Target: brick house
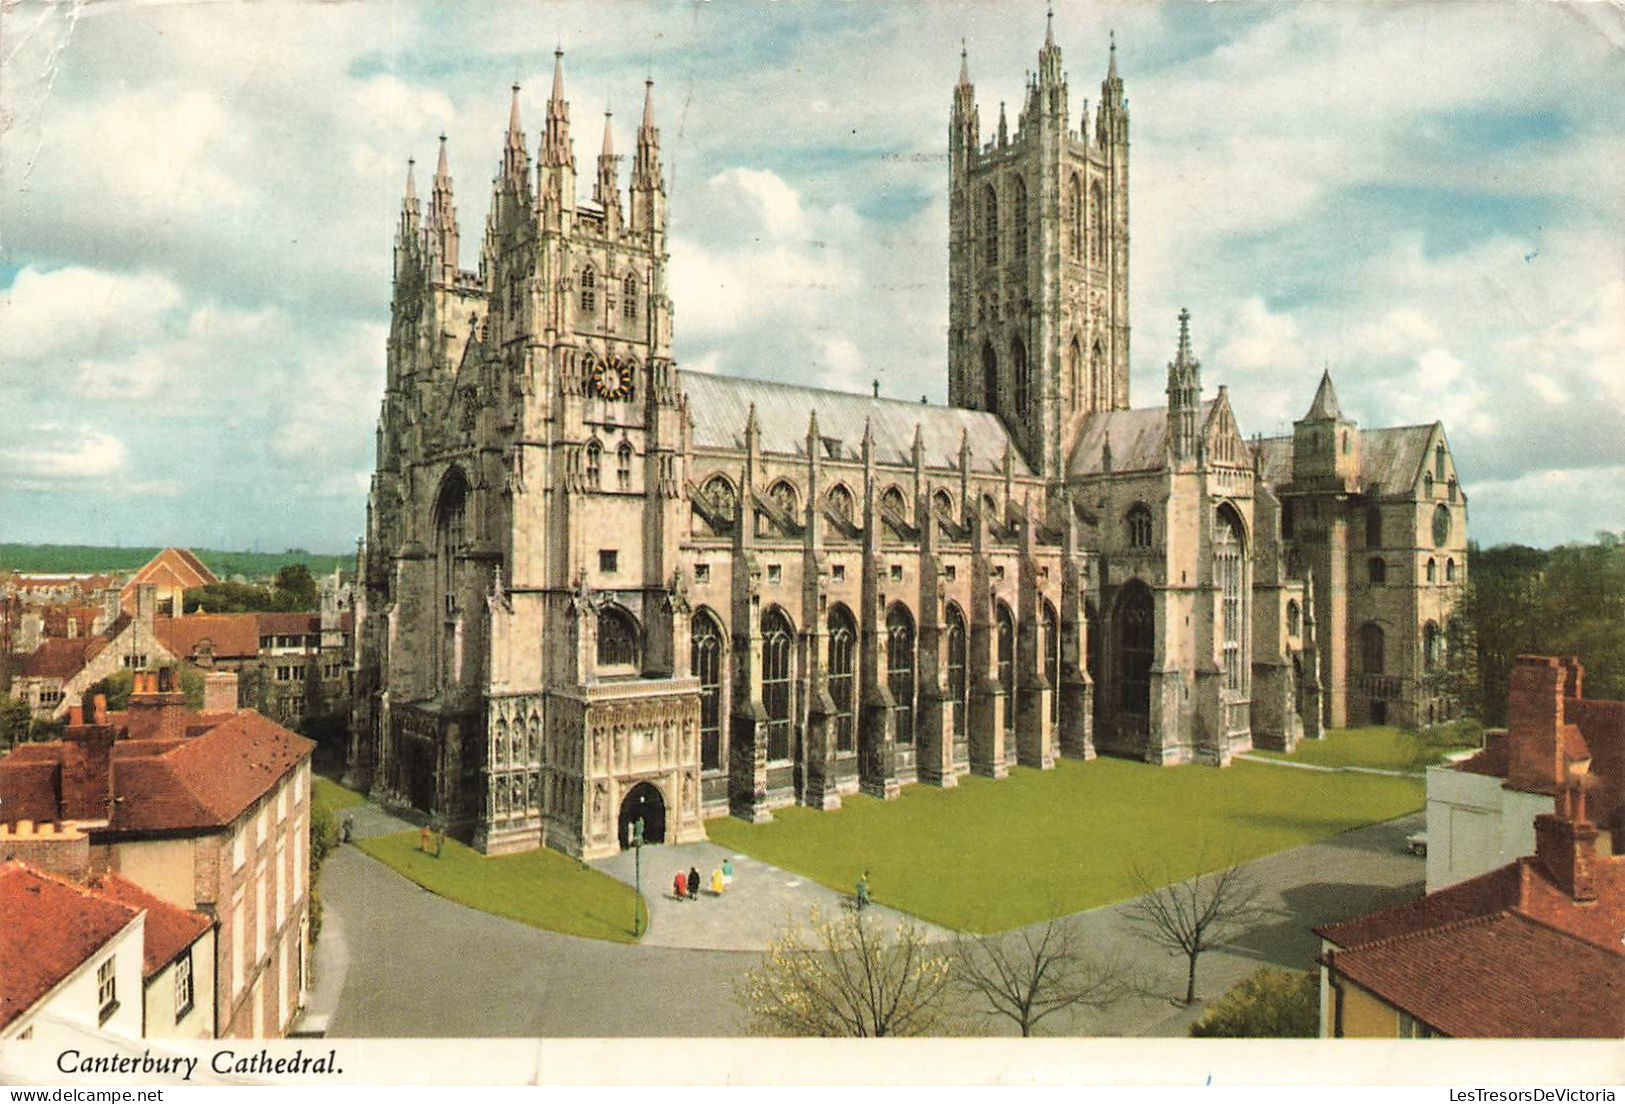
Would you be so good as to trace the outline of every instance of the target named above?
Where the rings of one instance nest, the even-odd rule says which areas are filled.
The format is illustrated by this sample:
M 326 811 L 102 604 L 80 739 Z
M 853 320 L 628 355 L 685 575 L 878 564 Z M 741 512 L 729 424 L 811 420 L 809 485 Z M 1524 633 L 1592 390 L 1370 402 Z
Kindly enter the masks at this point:
M 221 1036 L 282 1036 L 293 1019 L 305 984 L 309 920 L 308 904 L 310 761 L 313 744 L 250 710 L 236 710 L 234 676 L 223 673 L 210 678 L 205 711 L 189 711 L 169 672 L 138 672 L 128 711 L 109 714 L 98 701 L 87 718 L 76 706 L 60 741 L 20 746 L 0 762 L 0 847 L 13 846 L 38 825 L 85 836 L 83 865 L 90 876 L 116 872 L 160 899 L 216 919 L 218 932 L 212 966 L 218 979 L 214 1032 Z M 78 863 L 71 839 L 55 843 L 29 841 L 32 862 Z

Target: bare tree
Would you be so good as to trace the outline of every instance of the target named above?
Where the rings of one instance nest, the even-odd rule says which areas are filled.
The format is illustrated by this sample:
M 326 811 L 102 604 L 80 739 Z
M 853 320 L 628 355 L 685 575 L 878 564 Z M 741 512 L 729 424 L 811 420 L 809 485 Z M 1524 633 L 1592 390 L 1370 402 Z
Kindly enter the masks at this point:
M 735 995 L 750 1017 L 751 1034 L 833 1037 L 917 1036 L 942 1032 L 948 1022 L 941 1004 L 952 977 L 952 954 L 929 946 L 924 930 L 906 918 L 889 930 L 878 918 L 852 912 L 827 920 L 814 908 L 805 927 L 791 922 L 771 943 L 760 964 L 735 983 Z
M 1256 905 L 1258 886 L 1233 862 L 1221 869 L 1169 884 L 1171 877 L 1165 869 L 1162 877 L 1153 877 L 1140 863 L 1132 862 L 1128 871 L 1138 894 L 1126 913 L 1141 935 L 1157 945 L 1186 957 L 1187 983 L 1184 1004 L 1195 1002 L 1198 959 L 1203 952 L 1229 943 L 1263 914 Z
M 1072 1007 L 1105 1007 L 1120 998 L 1128 988 L 1121 965 L 1090 954 L 1073 919 L 1053 914 L 1042 927 L 1032 926 L 1012 932 L 957 939 L 954 975 L 959 987 L 985 1003 L 987 1014 L 1006 1017 L 1016 1023 L 1024 1037 L 1031 1036 L 1039 1023 L 1053 1014 Z

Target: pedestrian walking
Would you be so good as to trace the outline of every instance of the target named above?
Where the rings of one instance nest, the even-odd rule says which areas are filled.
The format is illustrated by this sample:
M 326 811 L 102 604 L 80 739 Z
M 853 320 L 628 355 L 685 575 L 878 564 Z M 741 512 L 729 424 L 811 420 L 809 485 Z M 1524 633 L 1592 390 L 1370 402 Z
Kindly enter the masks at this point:
M 869 882 L 869 871 L 864 871 L 856 883 L 856 907 L 860 912 L 870 904 Z
M 696 867 L 691 867 L 687 877 L 687 886 L 689 893 L 691 899 L 698 899 L 701 883 L 701 879 Z
M 683 872 L 680 870 L 674 875 L 673 888 L 674 897 L 678 900 L 683 900 L 686 894 L 687 878 Z
M 731 858 L 725 858 L 722 864 L 721 871 L 725 887 L 731 887 L 734 875 Z
M 427 854 L 429 850 L 430 830 L 427 825 L 420 826 L 420 851 Z
M 711 890 L 714 896 L 720 896 L 724 893 L 725 887 L 724 879 L 720 867 L 713 870 L 711 878 Z

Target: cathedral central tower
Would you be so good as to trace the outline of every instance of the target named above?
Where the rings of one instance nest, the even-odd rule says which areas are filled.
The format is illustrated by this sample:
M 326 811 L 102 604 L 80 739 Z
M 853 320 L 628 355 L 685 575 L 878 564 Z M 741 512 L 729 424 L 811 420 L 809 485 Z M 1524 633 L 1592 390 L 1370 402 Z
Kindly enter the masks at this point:
M 1063 479 L 1068 455 L 1088 414 L 1129 406 L 1128 235 L 1128 113 L 1113 46 L 1092 133 L 1087 100 L 1077 129 L 1070 128 L 1067 83 L 1050 22 L 1014 133 L 1010 133 L 1001 102 L 996 132 L 984 143 L 965 54 L 952 101 L 950 132 L 950 242 L 949 403 L 1000 414 L 1032 467 L 1052 483 Z

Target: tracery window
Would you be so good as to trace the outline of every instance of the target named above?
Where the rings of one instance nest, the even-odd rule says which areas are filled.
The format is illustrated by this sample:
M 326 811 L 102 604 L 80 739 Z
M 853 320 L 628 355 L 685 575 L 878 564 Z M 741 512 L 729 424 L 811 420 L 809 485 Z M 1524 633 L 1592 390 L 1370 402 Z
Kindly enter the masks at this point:
M 1129 546 L 1138 549 L 1151 548 L 1153 538 L 1153 521 L 1151 511 L 1143 504 L 1136 504 L 1126 514 L 1126 524 Z
M 1385 634 L 1379 625 L 1368 622 L 1360 629 L 1360 641 L 1363 673 L 1370 675 L 1380 675 L 1384 673 L 1385 663 Z
M 952 496 L 945 490 L 939 488 L 933 492 L 931 501 L 933 506 L 942 518 L 952 520 L 954 516 Z
M 617 484 L 619 489 L 623 491 L 630 490 L 632 478 L 633 448 L 629 442 L 623 441 L 617 448 Z
M 1015 407 L 1018 415 L 1025 417 L 1028 412 L 1031 382 L 1029 366 L 1024 345 L 1020 338 L 1012 340 L 1011 355 L 1013 370 Z
M 636 621 L 630 613 L 618 606 L 604 606 L 598 614 L 597 653 L 597 662 L 600 668 L 633 667 L 638 666 L 641 634 Z
M 984 189 L 983 204 L 984 257 L 987 264 L 995 264 L 998 260 L 998 200 L 996 190 L 990 185 Z
M 690 671 L 700 681 L 700 733 L 702 770 L 715 770 L 721 768 L 722 678 L 723 633 L 720 624 L 708 610 L 700 609 L 694 616 L 691 633 Z
M 852 616 L 843 604 L 831 607 L 827 620 L 828 638 L 827 684 L 835 709 L 831 719 L 833 724 L 836 750 L 843 753 L 855 751 L 855 738 L 853 698 L 856 628 Z
M 855 513 L 855 501 L 850 491 L 842 484 L 834 484 L 827 493 L 826 499 L 834 513 L 849 523 L 854 521 Z
M 991 344 L 984 342 L 982 354 L 984 402 L 984 410 L 997 412 L 999 396 L 998 368 L 996 355 Z
M 1004 693 L 1005 704 L 1003 730 L 1008 735 L 1014 732 L 1015 720 L 1015 688 L 1013 659 L 1015 630 L 1013 617 L 1007 605 L 1001 601 L 997 604 L 996 619 L 996 662 L 998 682 Z
M 1107 230 L 1105 224 L 1104 198 L 1101 186 L 1098 182 L 1093 185 L 1091 193 L 1090 226 L 1093 261 L 1097 264 L 1104 264 L 1107 256 Z
M 622 308 L 623 316 L 629 320 L 635 320 L 637 316 L 637 298 L 638 288 L 635 276 L 629 274 L 625 278 L 623 285 Z
M 912 617 L 901 603 L 893 603 L 887 615 L 887 682 L 894 701 L 893 713 L 895 738 L 899 745 L 912 745 L 914 738 L 915 660 L 915 635 Z
M 1050 716 L 1052 724 L 1058 723 L 1059 715 L 1061 678 L 1060 665 L 1060 629 L 1057 613 L 1053 605 L 1046 600 L 1042 606 L 1042 619 L 1044 670 L 1051 687 Z
M 1142 582 L 1134 580 L 1125 586 L 1118 602 L 1117 618 L 1118 659 L 1120 666 L 1120 706 L 1126 713 L 1145 716 L 1150 711 L 1150 675 L 1155 645 L 1155 619 L 1151 592 Z
M 903 492 L 894 485 L 887 488 L 882 495 L 882 503 L 891 511 L 900 515 L 907 515 L 907 503 Z
M 592 312 L 595 308 L 596 280 L 594 270 L 589 266 L 583 270 L 580 283 L 580 308 L 582 312 Z
M 1028 215 L 1027 193 L 1023 177 L 1017 175 L 1013 181 L 1013 213 L 1012 240 L 1014 258 L 1018 261 L 1025 261 L 1027 253 Z
M 597 490 L 601 485 L 602 459 L 602 450 L 600 444 L 594 439 L 587 444 L 585 452 L 585 477 L 588 488 Z
M 1075 260 L 1082 260 L 1082 244 L 1084 235 L 1082 187 L 1078 176 L 1074 173 L 1070 179 L 1067 198 L 1068 212 L 1068 253 Z
M 767 611 L 762 617 L 762 690 L 766 716 L 767 757 L 771 761 L 787 760 L 790 756 L 792 693 L 792 654 L 794 638 L 793 630 L 785 614 L 776 606 Z
M 1301 611 L 1298 603 L 1294 600 L 1288 602 L 1287 611 L 1287 630 L 1289 635 L 1296 636 L 1301 632 Z
M 1242 694 L 1249 688 L 1243 644 L 1244 627 L 1247 616 L 1245 575 L 1244 536 L 1240 519 L 1230 508 L 1224 506 L 1219 512 L 1214 544 L 1214 568 L 1221 597 L 1221 634 L 1227 690 Z
M 967 704 L 967 643 L 964 618 L 957 605 L 950 603 L 947 608 L 946 616 L 947 688 L 951 709 L 952 730 L 956 737 L 966 734 L 965 719 Z

